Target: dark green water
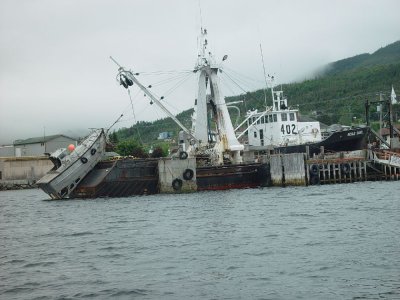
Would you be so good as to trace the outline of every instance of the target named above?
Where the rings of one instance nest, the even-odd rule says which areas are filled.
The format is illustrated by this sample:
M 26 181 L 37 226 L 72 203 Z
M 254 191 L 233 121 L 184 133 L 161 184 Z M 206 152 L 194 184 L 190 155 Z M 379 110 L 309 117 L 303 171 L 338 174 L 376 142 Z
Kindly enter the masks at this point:
M 293 188 L 272 188 L 177 195 L 163 195 L 140 197 L 61 201 L 42 201 L 48 197 L 39 190 L 10 191 L 0 192 L 0 299 L 274 299 L 400 299 L 400 182 L 370 182 L 365 183 Z

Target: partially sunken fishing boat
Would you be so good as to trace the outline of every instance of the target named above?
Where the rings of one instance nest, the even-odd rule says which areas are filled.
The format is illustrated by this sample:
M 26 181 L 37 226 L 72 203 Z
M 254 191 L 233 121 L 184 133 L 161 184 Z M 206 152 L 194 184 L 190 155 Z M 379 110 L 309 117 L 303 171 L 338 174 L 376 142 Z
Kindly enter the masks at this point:
M 53 199 L 59 199 L 68 198 L 74 190 L 85 177 L 97 164 L 103 157 L 105 151 L 106 137 L 104 130 L 98 129 L 93 132 L 78 146 L 69 153 L 69 149 L 60 149 L 51 154 L 49 158 L 54 164 L 54 168 L 37 182 L 37 185 Z

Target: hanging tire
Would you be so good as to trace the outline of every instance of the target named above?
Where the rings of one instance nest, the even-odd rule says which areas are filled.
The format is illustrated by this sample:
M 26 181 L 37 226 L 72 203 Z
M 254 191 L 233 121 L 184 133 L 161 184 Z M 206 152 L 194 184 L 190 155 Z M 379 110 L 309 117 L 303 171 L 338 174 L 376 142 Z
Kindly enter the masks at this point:
M 92 156 L 93 155 L 95 154 L 97 150 L 94 148 L 92 148 L 90 152 Z
M 190 180 L 192 179 L 194 175 L 194 171 L 191 169 L 186 169 L 183 173 L 183 178 L 186 180 Z
M 310 185 L 318 185 L 320 182 L 320 180 L 318 176 L 312 176 L 310 179 Z
M 172 186 L 175 191 L 177 191 L 181 190 L 182 186 L 183 183 L 181 179 L 176 178 L 176 180 L 175 178 L 172 182 Z
M 318 165 L 314 164 L 312 166 L 311 164 L 310 170 L 310 174 L 314 175 L 318 175 L 319 169 Z
M 346 163 L 341 165 L 341 169 L 342 173 L 346 175 L 350 173 L 350 170 L 351 168 L 349 163 Z
M 181 152 L 180 152 L 179 157 L 182 161 L 183 160 L 188 158 L 188 156 L 187 152 L 183 151 Z
M 85 157 L 81 157 L 81 161 L 84 165 L 85 164 L 88 162 L 88 159 Z

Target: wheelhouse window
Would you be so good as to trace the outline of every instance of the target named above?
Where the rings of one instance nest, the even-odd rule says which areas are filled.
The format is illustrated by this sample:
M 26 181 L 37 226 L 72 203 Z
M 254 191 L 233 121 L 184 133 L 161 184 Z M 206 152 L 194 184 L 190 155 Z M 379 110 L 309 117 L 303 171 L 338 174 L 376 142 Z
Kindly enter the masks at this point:
M 273 116 L 271 115 L 269 115 L 269 122 L 272 123 L 273 121 Z
M 277 114 L 273 114 L 273 122 L 277 122 Z
M 265 117 L 263 115 L 261 119 L 261 124 L 264 124 L 265 122 Z
M 294 113 L 290 113 L 289 115 L 290 119 L 290 121 L 294 121 L 295 119 L 295 114 Z
M 254 131 L 254 138 L 257 138 L 257 133 L 258 132 Z
M 283 121 L 287 121 L 287 113 L 281 113 L 281 120 Z

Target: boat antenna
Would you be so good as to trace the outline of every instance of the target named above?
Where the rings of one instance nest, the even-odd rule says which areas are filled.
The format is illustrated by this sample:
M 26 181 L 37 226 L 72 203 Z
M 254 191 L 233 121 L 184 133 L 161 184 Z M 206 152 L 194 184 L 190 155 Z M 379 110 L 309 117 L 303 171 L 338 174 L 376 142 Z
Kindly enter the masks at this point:
M 200 0 L 198 2 L 199 9 L 200 21 L 201 31 L 203 29 L 202 14 L 201 5 Z
M 110 55 L 110 59 L 120 68 L 122 68 L 120 64 L 111 56 Z
M 265 65 L 264 60 L 262 46 L 260 42 L 260 50 L 262 62 L 263 68 L 264 77 L 265 81 L 265 88 L 263 89 L 264 93 L 265 106 L 267 109 L 267 98 L 266 89 L 268 86 L 266 74 Z
M 106 135 L 107 135 L 110 129 L 118 122 L 119 122 L 119 121 L 123 116 L 123 114 L 121 114 L 115 122 L 109 127 L 108 128 L 106 131 Z

